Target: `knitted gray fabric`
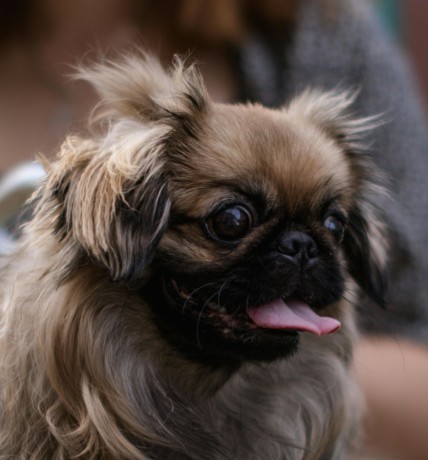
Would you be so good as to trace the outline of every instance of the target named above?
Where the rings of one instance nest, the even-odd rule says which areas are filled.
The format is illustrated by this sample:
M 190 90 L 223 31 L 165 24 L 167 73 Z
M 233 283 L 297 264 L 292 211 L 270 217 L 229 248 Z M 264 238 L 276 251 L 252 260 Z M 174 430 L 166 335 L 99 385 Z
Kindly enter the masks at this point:
M 425 114 L 408 65 L 398 48 L 393 44 L 380 25 L 369 4 L 362 0 L 342 0 L 337 3 L 338 9 L 332 17 L 327 14 L 325 3 L 319 0 L 300 0 L 300 17 L 291 43 L 279 50 L 261 41 L 253 40 L 243 50 L 244 79 L 248 80 L 248 88 L 255 90 L 251 97 L 269 105 L 279 105 L 304 88 L 313 87 L 328 89 L 356 89 L 360 91 L 355 106 L 355 113 L 359 116 L 382 114 L 386 124 L 371 133 L 371 147 L 375 161 L 390 176 L 390 188 L 396 201 L 385 204 L 392 234 L 389 269 L 389 303 L 386 311 L 368 303 L 359 306 L 361 322 L 366 329 L 383 333 L 402 334 L 428 342 L 428 245 L 426 239 L 426 227 L 428 223 L 428 133 Z M 273 94 L 272 84 L 266 84 L 266 80 L 273 81 L 271 74 L 276 71 L 281 73 L 281 83 Z M 277 67 L 282 58 L 288 64 L 282 68 Z M 268 91 L 262 90 L 265 84 Z M 285 53 L 278 58 L 278 53 Z

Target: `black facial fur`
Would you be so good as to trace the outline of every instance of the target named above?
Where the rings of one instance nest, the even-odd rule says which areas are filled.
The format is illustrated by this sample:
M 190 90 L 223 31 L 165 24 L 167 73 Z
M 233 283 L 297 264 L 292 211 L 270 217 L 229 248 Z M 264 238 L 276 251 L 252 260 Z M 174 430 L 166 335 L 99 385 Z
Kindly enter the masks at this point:
M 319 311 L 341 299 L 344 289 L 344 278 L 337 254 L 337 243 L 321 221 L 314 226 L 281 222 L 276 225 L 260 240 L 254 241 L 244 255 L 229 263 L 183 265 L 180 261 L 178 263 L 159 250 L 152 267 L 157 274 L 143 292 L 143 297 L 151 297 L 150 305 L 166 338 L 171 341 L 193 359 L 205 359 L 208 354 L 213 361 L 225 359 L 236 361 L 248 360 L 257 361 L 269 361 L 288 355 L 296 350 L 299 335 L 297 331 L 271 330 L 248 327 L 247 306 L 260 306 L 277 299 L 297 298 Z M 316 255 L 310 263 L 301 263 L 278 249 L 279 242 L 296 233 L 305 236 L 316 248 Z M 221 321 L 220 309 L 233 320 L 228 324 Z M 213 305 L 217 312 L 212 313 Z

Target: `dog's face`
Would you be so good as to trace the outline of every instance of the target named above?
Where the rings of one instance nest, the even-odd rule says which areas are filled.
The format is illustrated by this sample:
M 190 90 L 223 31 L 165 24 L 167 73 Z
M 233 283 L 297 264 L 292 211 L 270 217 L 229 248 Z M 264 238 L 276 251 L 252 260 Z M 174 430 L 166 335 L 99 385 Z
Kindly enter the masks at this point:
M 340 304 L 351 276 L 368 295 L 378 301 L 382 298 L 383 245 L 373 203 L 377 188 L 365 154 L 355 152 L 354 138 L 363 128 L 363 123 L 349 119 L 345 112 L 351 101 L 346 95 L 306 93 L 282 110 L 271 110 L 256 106 L 233 106 L 212 104 L 195 72 L 178 67 L 172 79 L 147 57 L 141 64 L 129 59 L 127 72 L 115 67 L 94 71 L 90 76 L 106 99 L 117 102 L 110 116 L 114 125 L 108 134 L 86 144 L 79 152 L 66 152 L 51 175 L 50 184 L 60 205 L 57 231 L 61 237 L 72 235 L 71 240 L 115 280 L 137 288 L 163 334 L 172 344 L 195 358 L 206 354 L 222 359 L 270 360 L 287 355 L 296 348 L 301 330 L 321 335 L 334 332 L 339 326 Z
M 343 150 L 324 134 L 290 115 L 257 107 L 215 107 L 207 117 L 197 136 L 186 149 L 187 163 L 172 165 L 174 175 L 169 186 L 171 210 L 168 226 L 156 250 L 152 264 L 159 283 L 152 301 L 157 318 L 178 335 L 205 351 L 231 353 L 251 358 L 266 359 L 290 352 L 298 342 L 298 330 L 308 330 L 320 333 L 338 328 L 336 323 L 327 324 L 306 310 L 308 305 L 317 313 L 341 299 L 344 291 L 346 274 L 341 246 L 356 186 L 352 168 Z M 295 318 L 298 310 L 303 317 Z

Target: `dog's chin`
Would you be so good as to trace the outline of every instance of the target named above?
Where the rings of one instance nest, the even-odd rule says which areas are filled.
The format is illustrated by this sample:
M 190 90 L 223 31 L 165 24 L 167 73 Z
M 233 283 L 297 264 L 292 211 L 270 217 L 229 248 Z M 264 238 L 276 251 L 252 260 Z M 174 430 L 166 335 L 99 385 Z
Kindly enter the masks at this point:
M 192 360 L 207 362 L 208 357 L 213 365 L 217 364 L 221 365 L 246 361 L 259 362 L 269 362 L 292 355 L 298 349 L 301 327 L 297 326 L 278 327 L 274 320 L 266 312 L 270 308 L 272 311 L 272 307 L 241 308 L 232 313 L 220 307 L 213 301 L 199 301 L 189 297 L 174 279 L 155 276 L 145 289 L 144 296 L 153 312 L 156 321 L 166 340 Z M 328 333 L 333 332 L 341 325 L 335 320 L 327 318 Z M 324 325 L 327 320 L 314 314 Z M 325 331 L 312 330 L 319 335 L 323 335 Z M 281 298 L 275 302 L 287 304 Z M 296 317 L 298 325 L 304 320 Z M 317 328 L 313 324 L 303 328 Z M 290 301 L 296 303 L 295 299 Z

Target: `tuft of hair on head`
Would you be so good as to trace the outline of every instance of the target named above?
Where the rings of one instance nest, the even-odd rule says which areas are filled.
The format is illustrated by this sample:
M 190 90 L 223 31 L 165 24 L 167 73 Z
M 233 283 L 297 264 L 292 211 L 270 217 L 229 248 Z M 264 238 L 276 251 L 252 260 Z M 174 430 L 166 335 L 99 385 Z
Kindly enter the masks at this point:
M 102 114 L 118 115 L 137 119 L 145 122 L 160 121 L 174 115 L 182 117 L 200 114 L 207 110 L 209 106 L 209 97 L 201 76 L 194 65 L 185 66 L 185 60 L 175 54 L 171 69 L 165 70 L 157 58 L 146 52 L 141 51 L 136 53 L 126 55 L 116 60 L 103 59 L 91 65 L 78 67 L 76 78 L 89 82 L 101 97 L 101 106 L 106 110 Z
M 356 101 L 358 97 L 359 91 L 345 91 L 335 90 L 325 91 L 317 89 L 307 89 L 299 95 L 288 105 L 287 110 L 295 114 L 304 118 L 316 126 L 348 150 L 352 152 L 356 150 L 364 149 L 364 142 L 366 133 L 382 125 L 381 114 L 364 117 L 357 117 L 352 112 L 352 106 Z
M 47 189 L 59 204 L 59 209 L 56 228 L 64 241 L 64 234 L 69 235 L 90 257 L 108 269 L 115 281 L 130 280 L 138 277 L 153 256 L 154 250 L 168 224 L 170 205 L 168 186 L 168 147 L 177 135 L 183 145 L 189 137 L 196 136 L 211 103 L 201 77 L 194 65 L 186 67 L 184 61 L 176 57 L 170 70 L 164 70 L 158 60 L 149 54 L 141 53 L 122 56 L 119 60 L 105 60 L 80 69 L 77 76 L 89 82 L 100 95 L 101 101 L 96 119 L 99 130 L 86 138 L 76 136 L 68 138 L 63 145 L 57 161 L 49 168 Z

